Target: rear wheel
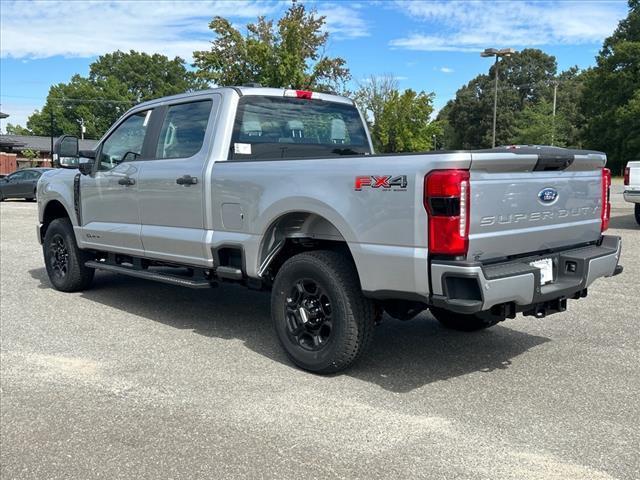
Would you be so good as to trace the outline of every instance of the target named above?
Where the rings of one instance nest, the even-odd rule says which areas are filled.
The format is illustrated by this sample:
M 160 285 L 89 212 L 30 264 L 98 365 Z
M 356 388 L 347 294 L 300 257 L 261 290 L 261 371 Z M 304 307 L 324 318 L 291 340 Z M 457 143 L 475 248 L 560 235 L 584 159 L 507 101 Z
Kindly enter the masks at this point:
M 640 226 L 640 203 L 636 203 L 635 206 L 635 217 L 636 221 Z
M 505 319 L 487 313 L 469 314 L 464 314 L 453 312 L 437 307 L 430 307 L 429 309 L 434 317 L 446 328 L 459 331 L 470 332 L 486 329 Z
M 43 250 L 46 268 L 50 281 L 57 290 L 68 292 L 84 290 L 91 285 L 94 276 L 95 270 L 84 265 L 86 261 L 90 259 L 87 253 L 79 249 L 76 242 L 72 225 L 68 218 L 59 218 L 52 221 L 46 231 L 43 243 Z
M 373 303 L 362 295 L 355 266 L 348 256 L 334 251 L 313 251 L 296 255 L 285 262 L 276 276 L 273 287 L 271 305 L 272 317 L 278 338 L 291 361 L 302 369 L 321 374 L 338 372 L 352 365 L 364 352 L 371 341 L 375 316 Z

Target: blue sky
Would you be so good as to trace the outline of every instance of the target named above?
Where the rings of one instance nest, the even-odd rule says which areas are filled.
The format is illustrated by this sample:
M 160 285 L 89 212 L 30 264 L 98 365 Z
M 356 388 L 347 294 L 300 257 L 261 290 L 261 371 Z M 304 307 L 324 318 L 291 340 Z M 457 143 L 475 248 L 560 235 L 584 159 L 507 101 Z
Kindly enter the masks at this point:
M 479 57 L 479 52 L 486 47 L 539 48 L 556 57 L 561 70 L 577 64 L 581 69 L 591 66 L 603 40 L 627 14 L 627 1 L 394 1 L 305 1 L 307 6 L 326 16 L 330 40 L 326 54 L 345 57 L 353 77 L 353 85 L 371 75 L 394 74 L 402 87 L 436 93 L 435 106 L 439 109 L 454 95 L 457 89 L 478 74 L 488 70 L 491 60 Z M 276 18 L 288 7 L 290 1 L 113 1 L 107 2 L 55 1 L 34 2 L 2 0 L 0 4 L 0 110 L 12 116 L 0 125 L 3 130 L 7 121 L 24 125 L 29 114 L 43 105 L 50 85 L 68 81 L 74 73 L 87 74 L 89 65 L 98 55 L 119 49 L 178 55 L 191 62 L 191 51 L 207 48 L 211 35 L 206 25 L 215 14 L 227 17 L 240 29 L 259 15 Z

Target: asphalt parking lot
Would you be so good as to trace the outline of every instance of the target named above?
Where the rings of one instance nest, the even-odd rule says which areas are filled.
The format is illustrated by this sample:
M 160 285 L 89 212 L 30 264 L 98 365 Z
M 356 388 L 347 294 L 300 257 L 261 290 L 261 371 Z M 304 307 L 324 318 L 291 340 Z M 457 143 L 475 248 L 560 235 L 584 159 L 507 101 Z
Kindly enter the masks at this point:
M 427 312 L 409 323 L 386 319 L 377 330 L 374 346 L 362 363 L 342 375 L 320 378 L 290 366 L 271 331 L 268 295 L 233 287 L 195 291 L 98 272 L 93 289 L 79 294 L 63 294 L 50 288 L 35 235 L 36 204 L 10 200 L 1 204 L 0 323 L 0 478 L 5 479 L 311 478 L 572 479 L 640 479 L 640 333 L 640 230 L 616 183 L 611 233 L 623 236 L 623 275 L 597 282 L 584 300 L 570 303 L 569 312 L 539 320 L 520 316 L 481 333 L 467 334 L 444 331 Z

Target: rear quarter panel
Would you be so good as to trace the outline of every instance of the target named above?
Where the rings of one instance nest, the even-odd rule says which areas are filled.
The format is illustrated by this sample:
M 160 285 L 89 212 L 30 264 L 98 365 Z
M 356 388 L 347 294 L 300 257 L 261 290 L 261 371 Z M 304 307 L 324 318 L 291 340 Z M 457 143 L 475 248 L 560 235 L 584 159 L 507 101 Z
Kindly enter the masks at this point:
M 280 216 L 293 212 L 310 212 L 320 215 L 333 224 L 347 242 L 355 260 L 363 289 L 370 292 L 387 290 L 428 293 L 427 258 L 427 218 L 423 203 L 423 186 L 425 174 L 435 168 L 469 168 L 471 156 L 467 153 L 426 155 L 389 155 L 298 160 L 217 162 L 213 168 L 211 200 L 213 207 L 213 246 L 236 240 L 245 245 L 246 267 L 248 276 L 256 276 L 260 260 L 259 255 L 265 232 Z M 355 179 L 359 176 L 406 176 L 407 188 L 381 188 L 365 187 L 356 192 Z M 245 219 L 233 229 L 223 223 L 222 213 L 231 204 L 237 204 Z

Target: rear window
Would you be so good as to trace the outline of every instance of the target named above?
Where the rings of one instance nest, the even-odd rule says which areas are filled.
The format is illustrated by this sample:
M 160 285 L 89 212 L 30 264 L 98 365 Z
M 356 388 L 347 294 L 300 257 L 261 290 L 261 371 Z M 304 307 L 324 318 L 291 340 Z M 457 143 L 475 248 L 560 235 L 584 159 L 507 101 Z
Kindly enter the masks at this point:
M 210 100 L 179 104 L 169 106 L 162 127 L 156 151 L 156 158 L 160 159 L 183 158 L 188 158 L 199 152 L 202 146 L 212 105 L 212 100 Z
M 264 159 L 289 159 L 329 157 L 347 155 L 363 155 L 371 153 L 364 127 L 357 109 L 351 105 L 315 100 L 292 98 L 247 96 L 240 99 L 234 129 L 230 150 L 229 159 L 243 160 Z

